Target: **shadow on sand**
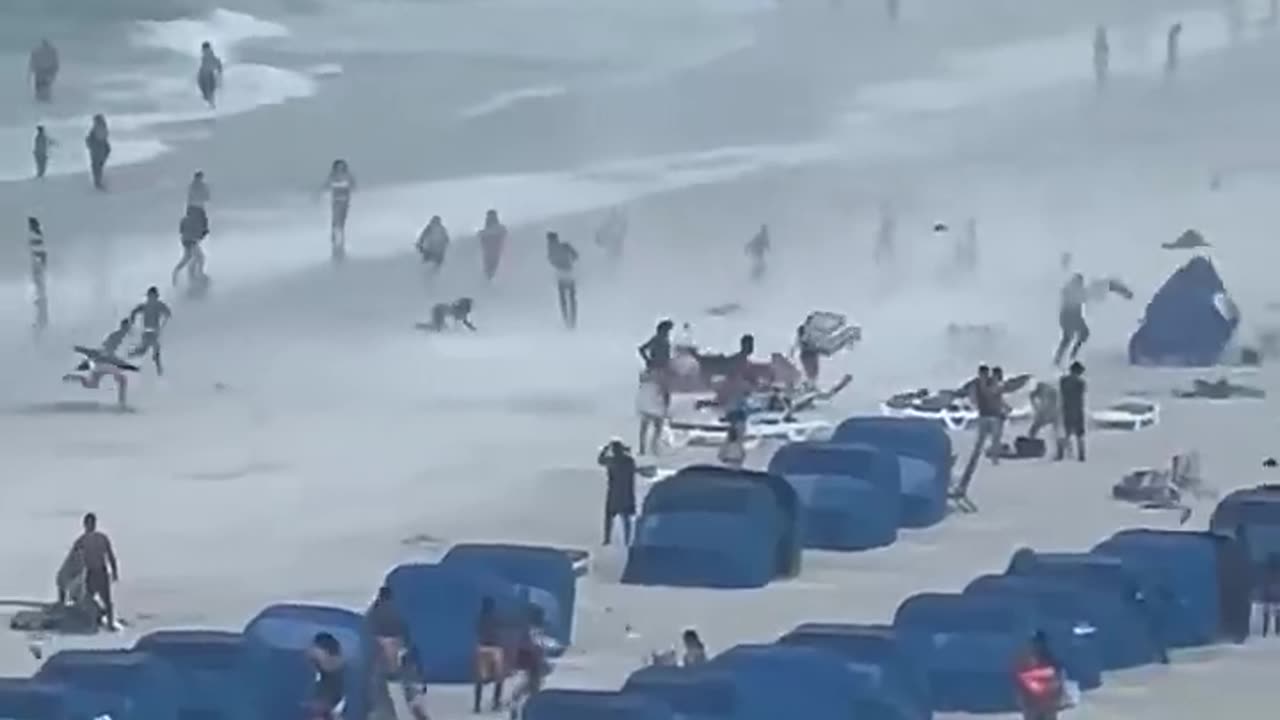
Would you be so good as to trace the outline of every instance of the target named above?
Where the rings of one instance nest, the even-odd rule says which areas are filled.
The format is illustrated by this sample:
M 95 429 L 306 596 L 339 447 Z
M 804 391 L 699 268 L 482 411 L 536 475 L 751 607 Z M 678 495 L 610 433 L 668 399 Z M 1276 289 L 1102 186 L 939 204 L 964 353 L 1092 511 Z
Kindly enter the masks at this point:
M 13 412 L 19 415 L 102 414 L 116 415 L 137 413 L 136 409 L 129 406 L 121 407 L 114 403 L 91 401 L 58 401 L 45 403 L 34 403 L 17 407 Z

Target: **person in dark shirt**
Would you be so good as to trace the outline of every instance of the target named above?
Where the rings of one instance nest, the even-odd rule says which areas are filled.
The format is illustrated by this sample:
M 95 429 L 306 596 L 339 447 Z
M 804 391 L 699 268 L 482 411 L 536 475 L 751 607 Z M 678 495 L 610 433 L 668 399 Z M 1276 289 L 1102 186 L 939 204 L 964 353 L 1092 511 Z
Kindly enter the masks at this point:
M 1258 597 L 1261 606 L 1262 618 L 1262 634 L 1265 638 L 1270 634 L 1280 636 L 1280 554 L 1270 553 L 1267 558 L 1260 577 Z
M 1003 400 L 996 381 L 990 368 L 984 365 L 978 368 L 976 377 L 964 385 L 962 391 L 968 394 L 978 414 L 976 425 L 976 436 L 973 447 L 954 494 L 960 497 L 966 496 L 979 460 L 985 450 L 998 445 L 1003 423 Z
M 320 632 L 315 635 L 307 654 L 315 673 L 315 677 L 311 696 L 307 705 L 308 717 L 312 720 L 340 720 L 345 704 L 345 666 L 340 643 L 334 636 L 326 632 Z
M 1063 427 L 1065 439 L 1059 454 L 1059 459 L 1065 457 L 1067 446 L 1074 444 L 1078 460 L 1083 463 L 1086 457 L 1085 446 L 1085 406 L 1086 384 L 1084 377 L 1085 368 L 1078 360 L 1070 365 L 1068 373 L 1059 380 L 1059 394 L 1061 398 Z
M 604 545 L 611 545 L 614 520 L 620 517 L 623 529 L 623 538 L 626 545 L 630 546 L 632 538 L 632 521 L 636 511 L 635 485 L 636 481 L 636 462 L 629 449 L 622 441 L 614 439 L 600 451 L 597 463 L 606 469 L 607 481 L 604 520 Z
M 557 281 L 557 291 L 561 315 L 566 327 L 570 329 L 576 329 L 578 309 L 576 289 L 576 269 L 579 258 L 579 254 L 571 244 L 561 240 L 556 232 L 548 232 L 546 236 L 548 262 L 556 273 Z
M 391 588 L 384 585 L 379 590 L 376 598 L 366 613 L 366 619 L 370 632 L 380 649 L 383 662 L 382 667 L 389 676 L 398 669 L 401 656 L 407 644 L 408 629 L 399 611 L 395 606 Z
M 547 651 L 557 644 L 547 633 L 545 627 L 545 613 L 541 607 L 533 605 L 529 607 L 527 624 L 516 646 L 514 667 L 521 677 L 521 681 L 512 694 L 510 713 L 511 720 L 517 720 L 521 715 L 524 702 L 534 694 L 541 690 L 551 668 L 547 658 Z
M 671 333 L 675 324 L 669 319 L 664 319 L 657 324 L 654 335 L 637 349 L 645 365 L 646 370 L 655 371 L 665 371 L 671 362 L 672 352 Z
M 476 623 L 475 675 L 473 683 L 473 712 L 481 713 L 481 701 L 484 685 L 490 682 L 494 683 L 492 707 L 495 712 L 501 708 L 504 682 L 506 673 L 505 652 L 502 640 L 502 624 L 497 612 L 495 601 L 490 597 L 484 597 L 481 602 L 479 614 Z
M 83 519 L 83 533 L 75 540 L 70 552 L 79 556 L 84 567 L 86 591 L 90 599 L 99 603 L 102 611 L 99 621 L 109 630 L 115 630 L 115 620 L 111 589 L 111 583 L 119 581 L 118 565 L 111 541 L 107 535 L 97 529 L 97 516 L 93 513 L 87 513 Z

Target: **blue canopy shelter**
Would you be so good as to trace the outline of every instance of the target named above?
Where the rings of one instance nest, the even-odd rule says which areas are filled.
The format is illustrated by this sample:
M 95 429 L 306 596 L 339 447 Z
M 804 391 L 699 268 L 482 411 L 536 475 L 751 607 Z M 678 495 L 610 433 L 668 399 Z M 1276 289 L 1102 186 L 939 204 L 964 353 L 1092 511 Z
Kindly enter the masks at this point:
M 177 694 L 179 682 L 174 669 L 166 662 L 148 653 L 124 650 L 63 650 L 49 657 L 37 672 L 35 678 L 40 681 L 61 684 L 65 689 L 69 714 L 75 718 L 96 718 L 107 714 L 115 720 L 178 720 L 179 704 Z
M 951 438 L 940 423 L 926 418 L 901 418 L 878 416 L 856 416 L 844 420 L 834 431 L 831 441 L 835 443 L 872 445 L 897 456 L 900 468 L 902 500 L 902 524 L 906 527 L 928 527 L 940 522 L 947 513 L 947 497 L 953 460 Z
M 460 544 L 451 548 L 441 561 L 441 565 L 475 568 L 507 580 L 526 601 L 542 609 L 546 620 L 546 631 L 561 644 L 561 650 L 571 645 L 576 593 L 576 576 L 572 559 L 560 548 L 504 544 Z
M 838 445 L 814 442 L 796 442 L 780 447 L 770 460 L 769 471 L 784 478 L 794 488 L 800 504 L 803 545 L 809 548 L 851 551 L 887 546 L 897 539 L 901 501 L 895 478 L 897 468 L 892 457 L 868 446 Z
M 212 720 L 268 720 L 270 706 L 268 689 L 261 684 L 265 673 L 269 672 L 269 655 L 256 651 L 241 633 L 210 630 L 163 630 L 144 635 L 135 644 L 135 649 L 163 659 L 174 668 L 179 680 L 178 693 L 179 711 L 183 718 L 196 717 Z
M 813 647 L 837 654 L 854 667 L 873 670 L 871 689 L 897 716 L 911 720 L 931 720 L 933 712 L 926 671 L 897 639 L 891 626 L 830 623 L 804 623 L 779 638 L 779 644 Z
M 59 684 L 31 678 L 0 678 L 0 717 L 18 720 L 73 720 L 65 687 Z
M 621 690 L 625 694 L 635 693 L 649 696 L 665 704 L 682 720 L 737 720 L 744 711 L 740 700 L 737 679 L 726 671 L 705 665 L 693 667 L 666 667 L 654 666 L 643 668 L 631 674 Z
M 531 697 L 523 707 L 523 720 L 675 720 L 672 710 L 659 701 L 644 694 L 599 691 L 571 690 L 544 690 Z
M 716 656 L 711 662 L 713 668 L 725 671 L 737 679 L 742 701 L 739 717 L 743 720 L 774 720 L 778 718 L 795 717 L 807 720 L 846 720 L 853 717 L 858 706 L 857 678 L 839 657 L 829 652 L 798 646 L 770 645 L 738 645 Z
M 1201 367 L 1216 365 L 1231 340 L 1240 321 L 1240 313 L 1225 287 L 1212 262 L 1204 256 L 1197 256 L 1175 271 L 1155 294 L 1147 307 L 1142 323 L 1129 340 L 1129 360 L 1134 365 L 1193 366 Z

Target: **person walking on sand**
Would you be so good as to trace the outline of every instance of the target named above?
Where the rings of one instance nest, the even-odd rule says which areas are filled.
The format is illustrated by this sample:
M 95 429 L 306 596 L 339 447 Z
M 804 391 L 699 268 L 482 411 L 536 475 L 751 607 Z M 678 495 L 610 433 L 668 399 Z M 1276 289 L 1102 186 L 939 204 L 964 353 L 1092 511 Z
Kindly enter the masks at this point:
M 94 188 L 101 191 L 106 189 L 104 178 L 105 167 L 111 152 L 111 146 L 109 136 L 109 129 L 104 115 L 98 114 L 93 116 L 91 129 L 84 140 L 89 154 L 91 175 Z
M 33 327 L 38 337 L 47 328 L 49 320 L 49 308 L 47 292 L 47 278 L 48 254 L 43 231 L 39 220 L 34 217 L 27 217 L 28 235 L 28 246 L 30 261 L 30 277 L 35 315 Z
M 216 107 L 216 95 L 222 83 L 223 71 L 223 63 L 214 51 L 210 42 L 202 42 L 200 64 L 197 74 L 197 87 L 203 99 L 212 110 Z
M 205 260 L 201 243 L 208 234 L 207 216 L 199 206 L 189 204 L 179 226 L 179 232 L 182 251 L 181 258 L 172 271 L 172 283 L 175 288 L 178 284 L 181 272 L 185 267 L 188 272 L 188 283 L 192 288 L 206 280 L 203 269 Z
M 1108 31 L 1105 25 L 1099 25 L 1095 30 L 1093 41 L 1093 65 L 1095 80 L 1095 88 L 1100 93 L 1106 90 L 1109 78 L 1110 56 L 1110 47 Z
M 50 151 L 57 143 L 48 136 L 44 125 L 37 125 L 33 145 L 33 156 L 37 179 L 43 179 L 47 173 Z
M 345 259 L 345 229 L 352 196 L 356 188 L 356 180 L 345 160 L 335 159 L 325 182 L 325 188 L 330 195 L 331 213 L 331 259 L 337 263 Z
M 561 240 L 557 232 L 548 232 L 546 236 L 547 244 L 547 258 L 556 275 L 557 285 L 557 294 L 561 316 L 566 328 L 571 330 L 576 328 L 578 315 L 577 284 L 576 272 L 579 256 L 577 250 L 569 243 Z
M 496 210 L 491 209 L 486 212 L 483 228 L 477 234 L 482 253 L 482 270 L 486 279 L 492 282 L 496 276 L 507 240 L 507 229 L 500 219 Z
M 442 268 L 445 261 L 451 240 L 447 230 L 444 225 L 441 216 L 435 214 L 421 232 L 415 246 L 424 264 L 429 268 L 428 272 L 432 276 L 438 275 Z
M 476 623 L 476 647 L 474 659 L 473 698 L 473 713 L 480 713 L 484 686 L 489 683 L 494 684 L 491 706 L 495 713 L 502 708 L 504 682 L 507 672 L 504 646 L 502 638 L 502 622 L 498 615 L 495 600 L 491 597 L 487 596 L 482 598 Z
M 1078 461 L 1084 462 L 1086 458 L 1085 443 L 1085 399 L 1087 388 L 1084 376 L 1085 370 L 1084 365 L 1077 361 L 1072 363 L 1067 373 L 1059 380 L 1059 393 L 1061 397 L 1064 441 L 1059 447 L 1058 459 L 1063 459 L 1069 445 L 1074 445 Z
M 100 623 L 109 630 L 116 630 L 114 606 L 112 600 L 111 584 L 119 581 L 118 562 L 111 542 L 108 536 L 99 530 L 97 516 L 92 512 L 85 515 L 82 522 L 83 532 L 74 542 L 70 552 L 79 555 L 85 571 L 86 590 L 90 598 L 99 603 L 101 610 Z
M 990 450 L 998 446 L 1002 430 L 1004 410 L 1002 398 L 992 371 L 988 366 L 983 365 L 978 368 L 976 377 L 969 381 L 963 389 L 967 392 L 978 414 L 976 422 L 976 437 L 969 457 L 953 495 L 962 498 L 966 497 L 980 457 L 986 452 L 993 462 L 999 462 Z
M 53 86 L 60 69 L 60 61 L 58 51 L 48 38 L 42 40 L 30 53 L 28 67 L 28 72 L 33 84 L 34 96 L 37 102 L 47 103 L 52 101 Z
M 619 438 L 613 438 L 599 453 L 597 461 L 606 471 L 606 490 L 603 545 L 607 546 L 611 544 L 615 519 L 621 521 L 624 544 L 630 547 L 632 540 L 633 518 L 636 512 L 636 462 L 629 449 Z

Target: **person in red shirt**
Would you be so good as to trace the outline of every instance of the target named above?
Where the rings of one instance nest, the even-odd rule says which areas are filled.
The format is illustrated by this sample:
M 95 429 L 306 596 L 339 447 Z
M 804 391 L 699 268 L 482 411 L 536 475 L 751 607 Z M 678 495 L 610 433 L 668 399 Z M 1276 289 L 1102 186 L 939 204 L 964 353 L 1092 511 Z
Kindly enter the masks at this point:
M 1020 709 L 1024 720 L 1057 720 L 1061 705 L 1063 688 L 1061 676 L 1055 662 L 1049 653 L 1043 635 L 1037 635 L 1021 658 L 1017 662 L 1014 669 L 1014 683 Z

